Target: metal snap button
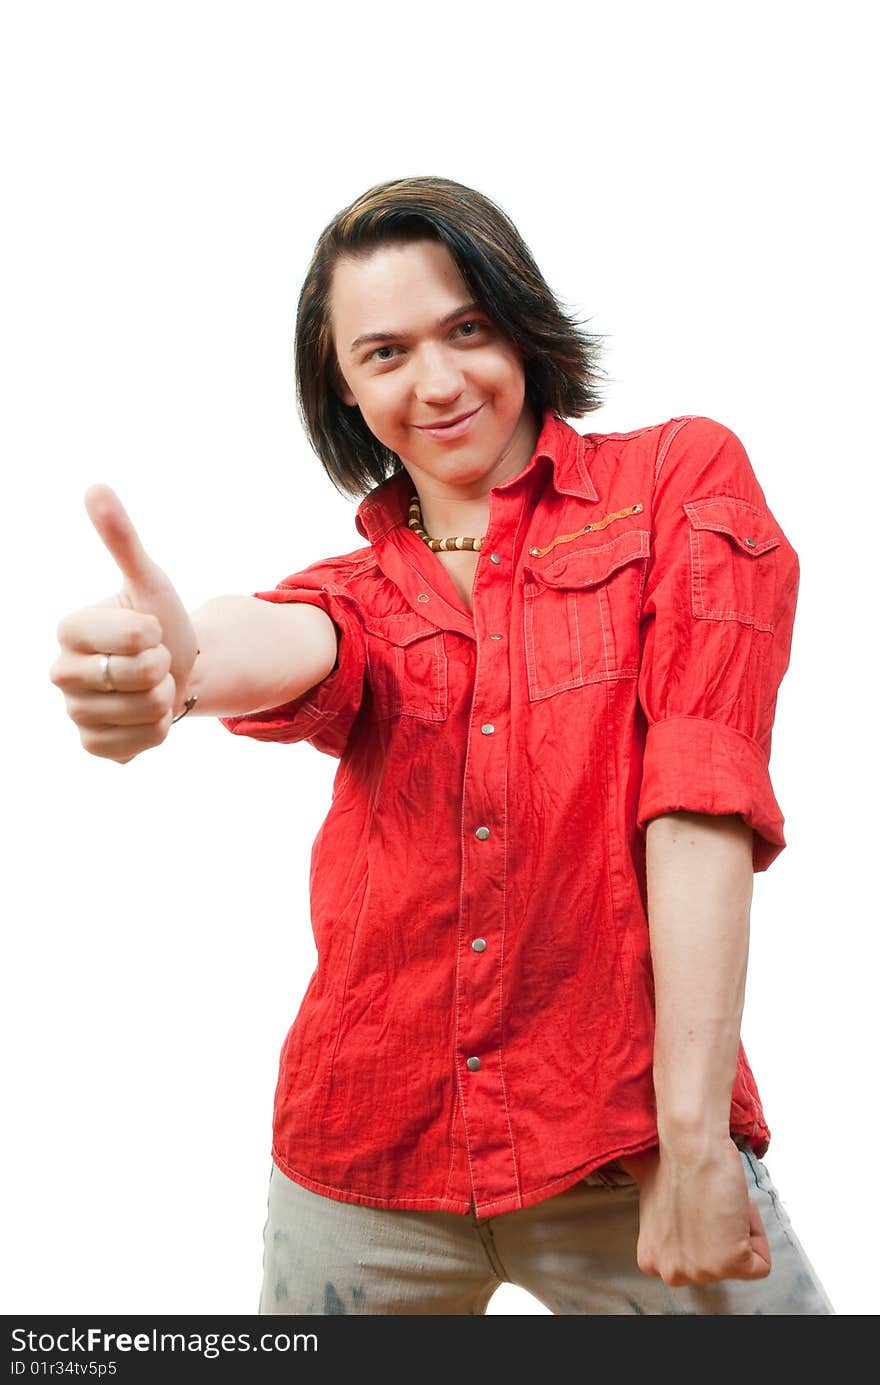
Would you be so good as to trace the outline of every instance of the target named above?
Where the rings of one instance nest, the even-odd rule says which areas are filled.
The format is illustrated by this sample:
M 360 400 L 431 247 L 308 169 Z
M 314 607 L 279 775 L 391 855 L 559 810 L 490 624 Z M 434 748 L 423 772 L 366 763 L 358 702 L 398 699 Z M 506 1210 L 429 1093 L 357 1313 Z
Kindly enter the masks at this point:
M 471 947 L 474 951 L 480 953 L 486 950 L 487 944 L 485 940 L 481 938 L 477 938 L 472 941 Z
M 476 838 L 482 841 L 487 839 L 490 835 L 490 831 L 488 827 L 482 826 L 476 830 L 475 834 Z
M 481 1066 L 480 1059 L 475 1056 L 467 1058 L 466 1065 L 470 1071 L 475 1071 L 479 1070 Z

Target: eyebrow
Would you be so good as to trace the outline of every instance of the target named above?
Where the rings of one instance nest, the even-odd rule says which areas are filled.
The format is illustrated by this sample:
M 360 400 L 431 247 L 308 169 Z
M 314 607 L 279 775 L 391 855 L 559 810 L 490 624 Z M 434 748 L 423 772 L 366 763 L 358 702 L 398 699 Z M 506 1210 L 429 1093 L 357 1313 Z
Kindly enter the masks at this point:
M 381 331 L 359 335 L 351 344 L 350 353 L 354 354 L 361 346 L 373 342 L 386 342 L 406 339 L 407 334 L 403 332 L 395 332 Z M 439 329 L 466 312 L 481 310 L 479 304 L 475 301 L 471 301 L 458 307 L 435 323 Z

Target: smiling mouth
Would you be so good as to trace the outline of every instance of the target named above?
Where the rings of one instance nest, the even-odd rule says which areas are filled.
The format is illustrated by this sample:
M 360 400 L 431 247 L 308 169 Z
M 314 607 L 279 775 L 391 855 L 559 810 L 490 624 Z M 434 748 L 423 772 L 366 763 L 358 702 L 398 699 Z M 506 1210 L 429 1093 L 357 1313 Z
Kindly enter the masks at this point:
M 478 411 L 476 407 L 475 409 L 446 421 L 417 426 L 423 429 L 428 430 L 451 428 L 464 421 Z

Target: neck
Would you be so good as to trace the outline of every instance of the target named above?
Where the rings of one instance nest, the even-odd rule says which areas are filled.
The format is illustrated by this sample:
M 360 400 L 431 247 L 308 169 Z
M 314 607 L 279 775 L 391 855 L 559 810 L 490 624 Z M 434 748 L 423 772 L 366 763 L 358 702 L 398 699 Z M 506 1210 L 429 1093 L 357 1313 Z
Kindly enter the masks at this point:
M 420 501 L 423 529 L 433 538 L 445 538 L 455 536 L 479 538 L 485 534 L 489 523 L 489 496 L 459 500 L 437 499 L 420 495 Z
M 411 478 L 419 499 L 424 530 L 433 538 L 460 536 L 478 538 L 484 536 L 488 527 L 491 489 L 524 469 L 534 452 L 540 428 L 529 409 L 524 409 L 513 435 L 493 466 L 469 487 L 463 487 L 459 492 L 433 477 L 421 474 Z

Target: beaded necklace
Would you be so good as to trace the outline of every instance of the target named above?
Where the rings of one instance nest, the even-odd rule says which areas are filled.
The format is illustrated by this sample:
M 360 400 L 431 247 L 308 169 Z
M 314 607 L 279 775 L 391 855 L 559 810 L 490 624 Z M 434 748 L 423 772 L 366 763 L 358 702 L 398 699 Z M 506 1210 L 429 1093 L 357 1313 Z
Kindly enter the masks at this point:
M 477 538 L 473 537 L 457 536 L 440 539 L 429 536 L 423 528 L 421 510 L 418 494 L 414 493 L 410 500 L 407 525 L 435 552 L 440 551 L 462 550 L 479 551 L 482 547 L 485 535 Z

